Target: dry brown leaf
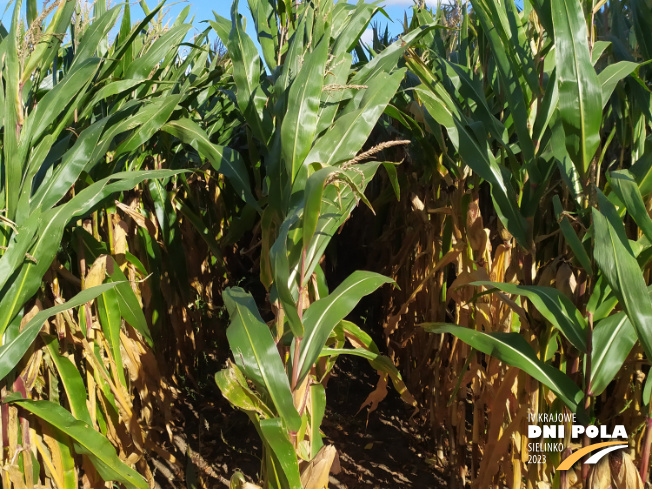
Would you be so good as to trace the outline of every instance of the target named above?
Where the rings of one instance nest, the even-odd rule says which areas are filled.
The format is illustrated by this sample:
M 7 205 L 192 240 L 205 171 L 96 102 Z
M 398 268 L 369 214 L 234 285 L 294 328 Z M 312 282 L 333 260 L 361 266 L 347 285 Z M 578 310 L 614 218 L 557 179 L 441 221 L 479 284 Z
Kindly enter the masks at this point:
M 95 261 L 88 272 L 84 282 L 84 290 L 102 284 L 104 280 L 106 275 L 107 263 L 107 255 L 100 255 Z
M 589 473 L 586 485 L 587 489 L 615 489 L 612 487 L 611 472 L 609 465 L 609 457 L 603 457 L 599 462 L 591 467 Z
M 475 251 L 485 250 L 484 249 L 487 243 L 487 234 L 485 233 L 483 220 L 480 212 L 478 195 L 477 194 L 469 204 L 467 211 L 467 217 L 466 222 L 467 234 L 470 246 Z
M 619 450 L 608 457 L 604 457 L 603 460 L 608 458 L 612 477 L 614 484 L 614 489 L 644 489 L 644 485 L 639 473 L 630 456 L 626 452 Z
M 7 473 L 12 484 L 14 485 L 15 489 L 28 489 L 28 486 L 25 484 L 22 472 L 19 466 L 15 464 L 11 465 L 8 465 L 3 468 Z
M 311 460 L 301 474 L 301 481 L 303 489 L 323 489 L 328 487 L 329 474 L 337 453 L 335 447 L 330 444 L 321 448 L 317 455 Z
M 466 271 L 461 272 L 453 282 L 448 289 L 448 294 L 447 301 L 452 299 L 459 303 L 466 302 L 472 299 L 475 292 L 474 287 L 467 284 L 477 281 L 489 281 L 490 278 L 485 269 L 481 267 L 470 272 Z
M 116 200 L 115 203 L 117 207 L 134 220 L 137 225 L 147 230 L 150 235 L 155 238 L 157 237 L 157 230 L 154 224 L 142 214 L 136 210 L 131 207 L 124 204 Z
M 43 308 L 41 301 L 37 298 L 33 307 L 26 313 L 21 321 L 20 325 L 20 329 L 22 332 L 23 327 L 36 316 L 37 313 L 44 309 Z
M 556 288 L 565 295 L 570 298 L 574 297 L 577 286 L 577 281 L 575 276 L 571 268 L 568 264 L 564 263 L 558 268 L 555 278 Z
M 387 391 L 388 374 L 378 371 L 380 378 L 378 383 L 375 389 L 370 393 L 366 399 L 359 408 L 358 413 L 365 407 L 369 406 L 368 415 L 377 409 L 379 403 L 387 396 L 388 390 Z
M 556 274 L 557 263 L 558 262 L 554 261 L 538 271 L 537 285 L 542 286 L 551 286 Z
M 124 221 L 115 219 L 117 220 L 114 224 L 113 245 L 113 251 L 116 256 L 125 255 L 127 248 L 127 244 L 128 226 Z
M 589 473 L 586 486 L 587 489 L 644 489 L 644 485 L 640 477 L 639 473 L 630 456 L 625 452 L 620 450 L 604 457 L 596 464 L 591 467 Z
M 503 282 L 505 277 L 505 272 L 511 260 L 511 256 L 508 252 L 508 248 L 504 244 L 500 244 L 496 249 L 496 250 L 491 266 L 490 280 L 496 282 Z

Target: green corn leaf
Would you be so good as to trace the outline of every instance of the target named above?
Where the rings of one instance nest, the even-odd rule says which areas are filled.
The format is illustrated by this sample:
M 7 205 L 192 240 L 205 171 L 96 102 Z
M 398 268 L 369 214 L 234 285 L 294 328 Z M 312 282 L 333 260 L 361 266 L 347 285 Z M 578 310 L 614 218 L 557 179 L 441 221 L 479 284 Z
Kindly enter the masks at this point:
M 35 19 L 37 18 L 38 14 L 38 8 L 36 0 L 27 0 L 26 11 L 26 16 L 27 26 L 30 26 Z
M 319 451 L 323 446 L 322 435 L 321 437 L 320 427 L 324 417 L 326 408 L 326 395 L 324 386 L 319 383 L 310 384 L 310 402 L 307 407 L 309 415 L 309 420 L 311 433 L 310 435 L 311 449 L 310 453 L 311 459 L 315 457 Z
M 647 211 L 646 206 L 638 186 L 631 173 L 627 170 L 613 171 L 609 175 L 609 182 L 613 190 L 618 197 L 624 204 L 628 214 L 632 217 L 647 239 L 652 243 L 652 222 Z
M 63 479 L 63 485 L 62 489 L 78 489 L 78 481 L 75 460 L 72 443 L 69 437 L 57 430 L 52 430 L 52 436 L 56 441 L 60 454 L 61 468 Z
M 344 52 L 350 52 L 352 51 L 371 20 L 380 2 L 369 3 L 363 2 L 358 2 L 357 5 L 336 4 L 333 13 L 333 38 L 336 40 L 333 49 L 333 54 L 338 55 Z
M 282 425 L 281 419 L 277 418 L 271 419 L 264 419 L 260 421 L 260 429 L 264 440 L 271 449 L 280 466 L 289 485 L 287 489 L 302 489 L 298 462 L 293 445 L 290 441 L 287 432 Z
M 317 171 L 311 175 L 305 183 L 304 192 L 304 199 L 302 231 L 303 232 L 302 241 L 304 250 L 308 247 L 315 233 L 320 215 L 320 211 L 322 206 L 322 199 L 326 180 L 332 175 L 336 174 L 341 171 L 339 168 L 328 166 Z
M 124 5 L 124 12 L 120 31 L 114 44 L 111 59 L 111 63 L 103 67 L 100 73 L 99 78 L 104 79 L 110 74 L 117 70 L 121 73 L 132 63 L 134 58 L 133 54 L 135 45 L 139 35 L 143 31 L 147 31 L 151 21 L 165 4 L 165 0 L 163 0 L 152 10 L 146 14 L 145 18 L 132 29 L 130 22 L 130 8 L 128 0 Z
M 268 395 L 289 429 L 294 431 L 298 430 L 301 424 L 301 419 L 294 405 L 289 382 L 283 364 L 268 326 L 263 322 L 252 296 L 239 287 L 232 287 L 225 290 L 222 295 L 231 319 L 230 325 L 227 329 L 227 338 L 236 363 L 244 372 L 246 376 Z
M 333 329 L 342 320 L 355 308 L 361 298 L 371 293 L 384 284 L 393 283 L 391 279 L 375 273 L 362 271 L 356 271 L 344 280 L 330 295 L 315 302 L 305 311 L 303 318 L 305 333 L 300 345 L 298 362 L 299 370 L 298 380 L 301 381 L 308 373 L 313 364 L 317 359 Z
M 593 47 L 591 53 L 591 62 L 595 67 L 595 65 L 607 48 L 609 48 L 612 44 L 611 42 L 598 40 L 594 42 Z
M 572 250 L 575 257 L 585 270 L 589 276 L 593 276 L 592 264 L 589 256 L 581 241 L 569 221 L 567 216 L 562 215 L 562 209 L 561 202 L 558 196 L 554 194 L 553 199 L 553 204 L 556 217 L 563 235 L 566 241 Z
M 27 253 L 34 243 L 38 229 L 39 223 L 38 217 L 39 213 L 37 211 L 29 221 L 19 228 L 19 232 L 14 234 L 8 243 L 8 249 L 0 258 L 0 290 L 2 290 L 10 279 L 15 271 L 28 261 Z
M 565 132 L 566 146 L 571 159 L 581 176 L 586 176 L 589 166 L 600 142 L 600 130 L 602 114 L 602 94 L 600 82 L 591 62 L 585 18 L 580 2 L 573 0 L 551 0 L 555 45 L 555 58 L 558 76 L 559 94 L 559 108 Z
M 338 117 L 331 128 L 319 138 L 306 158 L 304 164 L 308 165 L 317 162 L 328 165 L 344 162 L 354 157 L 362 147 L 391 98 L 395 94 L 406 70 L 400 70 L 391 75 L 383 73 L 377 75 L 368 83 L 368 87 L 364 92 L 357 107 L 353 110 Z
M 157 66 L 169 51 L 171 47 L 178 46 L 182 41 L 192 26 L 189 24 L 183 24 L 171 28 L 157 39 L 147 51 L 133 60 L 127 67 L 123 77 L 126 79 L 142 79 L 149 78 Z
M 120 337 L 121 323 L 122 319 L 121 316 L 120 297 L 116 290 L 109 290 L 102 294 L 97 301 L 97 306 L 99 321 L 108 344 L 110 352 L 116 365 L 118 378 L 125 387 L 127 386 L 124 370 L 122 355 L 120 351 L 120 346 L 121 342 Z
M 236 93 L 238 105 L 248 123 L 259 140 L 266 144 L 271 135 L 272 129 L 272 123 L 265 106 L 267 98 L 262 91 L 260 84 L 261 67 L 259 54 L 252 39 L 246 33 L 240 16 L 238 12 L 238 0 L 234 0 L 231 7 L 232 26 L 227 46 L 233 65 L 233 77 L 237 88 Z
M 23 68 L 20 83 L 24 85 L 31 78 L 34 73 L 46 74 L 58 53 L 66 31 L 70 25 L 72 17 L 75 11 L 76 2 L 61 2 L 58 7 L 54 12 L 47 26 L 42 34 L 43 38 L 48 39 L 48 42 L 40 42 L 36 44 L 30 54 L 26 57 Z M 21 2 L 16 2 L 16 9 L 20 9 Z
M 507 100 L 515 132 L 518 136 L 518 142 L 526 161 L 534 157 L 534 144 L 528 129 L 528 119 L 527 82 L 534 75 L 534 80 L 530 81 L 530 86 L 538 91 L 538 82 L 536 78 L 532 53 L 529 49 L 529 40 L 524 37 L 523 27 L 517 30 L 515 21 L 510 22 L 507 17 L 513 13 L 509 8 L 514 2 L 506 2 L 507 9 L 496 2 L 489 1 L 471 0 L 473 8 L 485 31 Z
M 180 171 L 162 170 L 138 171 L 115 174 L 92 184 L 78 193 L 69 201 L 42 214 L 34 213 L 24 225 L 31 228 L 36 220 L 37 238 L 29 250 L 30 254 L 35 261 L 23 267 L 18 266 L 8 273 L 12 279 L 0 300 L 0 332 L 4 332 L 6 327 L 22 306 L 37 291 L 41 284 L 41 280 L 49 268 L 57 252 L 57 248 L 51 244 L 60 242 L 65 226 L 76 217 L 83 215 L 103 199 L 118 192 L 133 189 L 135 185 L 148 178 L 168 177 L 176 174 Z M 0 283 L 5 278 L 1 276 Z
M 649 371 L 644 385 L 644 388 L 642 394 L 642 399 L 645 407 L 649 406 L 652 399 L 652 376 Z
M 96 18 L 98 23 L 100 18 L 107 12 L 108 5 L 107 4 L 107 0 L 99 0 L 94 3 L 93 8 L 93 16 L 95 20 Z M 97 41 L 98 48 L 96 49 L 100 53 L 106 53 L 108 46 L 108 37 L 107 39 L 108 31 L 107 34 Z M 92 22 L 91 25 L 87 27 L 86 32 L 94 26 Z
M 258 210 L 261 209 L 251 191 L 247 170 L 240 154 L 236 151 L 226 146 L 217 145 L 212 143 L 203 129 L 190 119 L 180 119 L 166 124 L 162 129 L 171 134 L 192 147 L 203 157 L 207 158 L 215 169 L 226 176 L 243 200 Z
M 128 489 L 148 489 L 148 485 L 143 477 L 120 460 L 109 441 L 85 422 L 75 419 L 71 414 L 58 404 L 48 401 L 38 401 L 23 399 L 18 392 L 4 398 L 3 402 L 11 403 L 25 409 L 64 433 L 73 440 L 76 452 L 88 456 L 102 478 L 106 481 L 117 481 L 123 483 Z
M 231 29 L 232 22 L 225 18 L 220 16 L 213 11 L 213 13 L 215 20 L 210 20 L 209 23 L 214 30 L 217 34 L 220 40 L 224 46 L 228 45 L 229 34 Z
M 652 41 L 649 35 L 652 28 L 652 6 L 644 0 L 632 0 L 630 9 L 631 8 L 634 31 L 636 36 L 636 40 L 638 43 L 638 47 L 642 55 L 647 59 L 652 58 Z M 649 398 L 643 400 L 649 403 Z
M 358 326 L 354 323 L 349 321 L 343 320 L 340 324 L 344 336 L 350 340 L 353 339 L 356 344 L 363 345 L 365 349 L 366 349 L 373 353 L 380 355 L 380 352 L 376 344 L 373 340 L 370 335 L 365 332 Z
M 290 283 L 290 266 L 288 258 L 288 250 L 287 246 L 288 234 L 290 228 L 297 220 L 296 214 L 288 216 L 280 227 L 278 237 L 270 249 L 270 257 L 275 287 L 279 298 L 283 306 L 283 310 L 288 320 L 288 323 L 292 332 L 295 337 L 303 337 L 304 333 L 304 328 L 297 311 L 297 306 L 298 294 L 295 280 Z
M 18 198 L 23 174 L 24 162 L 22 158 L 18 157 L 18 146 L 20 135 L 18 115 L 23 111 L 21 84 L 19 80 L 21 72 L 19 63 L 18 48 L 21 37 L 19 33 L 19 23 L 22 0 L 16 0 L 9 35 L 3 44 L 5 69 L 3 73 L 5 93 L 3 116 L 4 127 L 2 144 L 3 148 L 4 191 L 5 202 L 2 204 L 7 218 L 13 220 L 16 214 L 18 205 Z M 11 166 L 4 163 L 12 160 Z
M 638 68 L 639 64 L 628 61 L 622 61 L 608 65 L 603 71 L 598 74 L 598 79 L 601 86 L 602 102 L 602 108 L 604 109 L 609 101 L 610 97 L 618 82 L 628 76 Z
M 322 207 L 313 239 L 306 252 L 306 268 L 305 277 L 311 276 L 318 264 L 331 238 L 349 216 L 353 209 L 357 204 L 358 197 L 350 185 L 341 185 L 339 189 L 332 185 L 327 185 L 322 196 Z M 352 182 L 362 193 L 373 178 L 379 166 L 379 162 L 371 162 L 357 165 L 344 171 Z
M 471 133 L 467 124 L 461 119 L 462 115 L 449 95 L 442 89 L 436 87 L 436 92 L 419 86 L 414 90 L 418 95 L 419 99 L 437 123 L 446 127 L 448 133 L 464 162 L 476 173 L 491 184 L 491 195 L 500 219 L 508 230 L 524 248 L 528 248 L 527 224 L 518 206 L 515 192 L 509 180 L 509 176 L 498 164 L 495 158 L 490 152 L 486 141 L 480 141 Z
M 92 156 L 94 149 L 98 146 L 107 121 L 105 120 L 91 125 L 90 127 L 81 132 L 74 145 L 63 155 L 61 163 L 57 167 L 50 178 L 42 182 L 30 200 L 30 208 L 43 210 L 51 208 L 65 196 L 84 170 L 94 163 Z M 31 180 L 30 185 L 22 190 L 28 194 L 32 192 Z
M 424 323 L 423 328 L 430 333 L 449 333 L 455 336 L 472 347 L 509 365 L 519 368 L 546 386 L 558 396 L 573 412 L 577 411 L 579 403 L 583 396 L 582 392 L 566 374 L 543 362 L 539 359 L 530 345 L 517 333 L 485 333 L 459 326 L 441 323 Z
M 551 74 L 548 82 L 544 89 L 544 93 L 540 108 L 538 108 L 532 134 L 532 140 L 540 143 L 546 137 L 546 131 L 554 119 L 557 110 L 559 99 L 559 93 L 557 81 L 557 70 L 555 69 Z M 541 154 L 541 145 L 539 152 Z
M 145 119 L 137 131 L 133 131 L 129 137 L 116 148 L 114 158 L 120 157 L 119 156 L 136 150 L 156 134 L 170 118 L 183 96 L 181 95 L 169 95 L 149 104 L 144 105 L 139 115 Z
M 319 134 L 331 126 L 337 114 L 340 104 L 347 92 L 346 90 L 336 89 L 331 89 L 322 91 L 318 119 L 318 124 L 315 133 Z M 329 85 L 333 87 L 338 86 L 345 86 L 350 72 L 352 61 L 352 57 L 350 53 L 343 53 L 332 60 L 325 75 L 324 84 L 323 88 Z
M 98 69 L 100 60 L 95 58 L 89 58 L 81 63 L 73 70 L 59 83 L 43 97 L 32 114 L 27 118 L 24 129 L 25 137 L 25 144 L 38 140 L 47 128 L 57 120 L 69 105 L 91 81 Z
M 109 281 L 117 284 L 116 288 L 109 292 L 112 305 L 117 306 L 117 310 L 122 318 L 137 331 L 141 334 L 146 342 L 151 347 L 155 347 L 152 338 L 146 319 L 139 301 L 127 278 L 111 256 L 106 259 L 111 261 L 113 271 L 109 275 Z M 113 322 L 111 334 L 107 335 L 107 339 L 112 341 L 111 345 L 114 353 L 119 353 L 119 328 L 117 331 L 115 322 Z M 116 357 L 116 362 L 118 362 L 120 357 Z
M 93 425 L 87 405 L 86 387 L 78 369 L 69 358 L 65 357 L 59 353 L 59 344 L 55 336 L 42 334 L 43 341 L 44 341 L 63 384 L 72 414 L 75 418 L 84 422 L 89 425 Z
M 571 343 L 581 352 L 587 352 L 587 327 L 584 318 L 570 300 L 558 290 L 551 287 L 518 285 L 509 283 L 478 281 L 470 284 L 496 288 L 504 292 L 527 297 L 537 309 L 554 327 L 558 328 Z
M 116 23 L 122 9 L 122 5 L 116 5 L 109 10 L 102 13 L 98 16 L 97 12 L 94 20 L 90 24 L 79 41 L 71 69 L 87 58 L 93 57 L 97 54 L 102 57 L 103 53 L 95 53 L 102 41 L 106 44 L 106 38 L 109 33 Z M 95 4 L 96 8 L 101 2 L 96 2 Z
M 339 355 L 354 355 L 366 359 L 372 367 L 378 371 L 388 374 L 394 387 L 405 403 L 412 406 L 416 406 L 416 401 L 407 388 L 402 378 L 400 373 L 396 367 L 388 357 L 380 354 L 372 348 L 324 348 L 320 354 L 320 357 L 326 357 L 330 359 L 337 357 Z
M 590 391 L 592 396 L 599 396 L 616 376 L 633 347 L 636 341 L 636 331 L 625 313 L 619 312 L 600 321 L 595 325 L 592 336 L 593 342 L 591 361 Z
M 288 102 L 288 108 L 283 118 L 281 129 L 282 154 L 293 182 L 299 170 L 311 148 L 318 121 L 318 115 L 325 73 L 325 65 L 328 57 L 329 35 L 317 45 L 314 51 L 307 55 L 301 68 L 294 80 L 289 91 Z
M 272 70 L 277 66 L 276 54 L 279 48 L 278 43 L 278 39 L 279 31 L 273 3 L 268 0 L 249 0 L 248 3 L 256 28 L 258 35 L 257 37 L 267 66 Z
M 300 68 L 301 55 L 306 51 L 306 16 L 303 16 L 298 27 L 291 36 L 291 40 L 287 48 L 283 62 L 279 68 L 281 72 L 280 76 L 276 79 L 274 88 L 275 92 L 279 93 L 279 106 L 285 108 L 287 102 L 286 97 L 287 89 L 298 72 Z
M 390 72 L 396 68 L 399 60 L 408 48 L 426 34 L 436 27 L 435 25 L 427 25 L 425 26 L 420 26 L 413 31 L 398 39 L 362 67 L 351 79 L 349 83 L 353 85 L 369 85 L 381 74 Z
M 608 219 L 601 214 L 597 209 L 593 209 L 594 243 L 594 256 L 596 263 L 617 297 L 620 303 L 637 332 L 639 339 L 648 358 L 652 358 L 652 301 L 647 292 L 645 281 L 635 257 L 632 253 L 630 248 L 623 243 L 620 236 Z
M 652 138 L 649 137 L 648 146 L 643 154 L 629 169 L 629 170 L 635 179 L 642 195 L 645 198 L 652 194 L 652 144 Z
M 382 164 L 384 167 L 393 190 L 396 197 L 397 201 L 400 201 L 400 184 L 398 179 L 398 175 L 396 165 L 390 162 L 386 162 Z
M 225 398 L 234 406 L 244 411 L 255 412 L 267 418 L 271 418 L 274 416 L 272 412 L 264 403 L 257 394 L 250 389 L 244 376 L 241 370 L 229 360 L 226 368 L 216 373 L 215 376 L 216 383 Z
M 586 307 L 586 311 L 592 313 L 596 322 L 609 316 L 618 303 L 618 301 L 603 275 L 599 275 L 594 285 L 593 290 Z
M 613 202 L 599 189 L 597 189 L 597 197 L 600 213 L 608 220 L 623 246 L 632 254 L 634 253 L 628 239 L 626 230 L 622 221 L 622 215 L 626 211 L 622 208 L 622 212 L 618 210 Z

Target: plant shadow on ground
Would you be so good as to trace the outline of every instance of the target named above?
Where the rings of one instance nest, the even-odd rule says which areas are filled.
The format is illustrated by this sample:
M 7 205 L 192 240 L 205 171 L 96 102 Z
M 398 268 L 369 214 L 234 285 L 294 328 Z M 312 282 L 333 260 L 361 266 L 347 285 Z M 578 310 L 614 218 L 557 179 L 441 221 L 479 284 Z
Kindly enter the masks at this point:
M 334 444 L 338 451 L 340 471 L 331 475 L 329 487 L 337 489 L 378 488 L 421 489 L 446 487 L 442 469 L 434 463 L 435 457 L 429 448 L 432 444 L 423 434 L 424 430 L 409 419 L 413 410 L 403 402 L 392 386 L 388 387 L 388 395 L 368 417 L 366 408 L 359 411 L 360 406 L 374 389 L 378 379 L 376 372 L 365 360 L 341 356 L 327 385 L 327 410 L 322 429 L 325 436 L 324 443 Z M 159 460 L 154 461 L 157 486 L 162 489 L 186 487 L 190 489 L 229 487 L 229 479 L 236 470 L 242 471 L 250 481 L 257 482 L 260 472 L 261 441 L 254 427 L 245 414 L 234 410 L 222 396 L 211 377 L 221 367 L 223 360 L 216 354 L 206 356 L 208 360 L 200 370 L 197 381 L 186 379 L 186 383 L 192 384 L 181 394 L 178 407 L 180 413 L 178 426 L 172 428 L 175 447 L 171 450 L 180 456 L 175 468 Z

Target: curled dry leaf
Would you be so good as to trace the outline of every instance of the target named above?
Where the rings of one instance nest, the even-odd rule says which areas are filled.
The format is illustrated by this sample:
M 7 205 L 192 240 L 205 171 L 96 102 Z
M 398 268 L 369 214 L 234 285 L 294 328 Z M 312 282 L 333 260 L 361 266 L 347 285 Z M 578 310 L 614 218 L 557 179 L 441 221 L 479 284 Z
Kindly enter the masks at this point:
M 623 451 L 617 451 L 611 456 L 609 456 L 609 462 L 611 469 L 612 477 L 615 485 L 613 489 L 645 489 L 638 470 L 634 464 L 630 455 Z
M 323 489 L 328 487 L 329 478 L 329 474 L 337 452 L 334 446 L 328 445 L 321 448 L 315 457 L 307 465 L 301 474 L 301 483 L 304 489 Z
M 467 223 L 466 221 L 467 234 L 471 248 L 475 251 L 483 250 L 486 246 L 488 238 L 486 233 L 485 233 L 483 220 L 480 211 L 477 195 L 469 204 L 467 212 Z
M 387 386 L 388 378 L 388 374 L 381 371 L 378 371 L 380 378 L 378 383 L 375 389 L 368 396 L 364 402 L 363 402 L 358 411 L 359 412 L 365 407 L 369 406 L 368 411 L 368 415 L 372 412 L 377 408 L 379 403 L 386 397 L 388 393 Z
M 611 478 L 611 473 L 609 465 L 609 457 L 605 457 L 596 464 L 591 467 L 587 483 L 587 489 L 612 489 Z
M 137 225 L 147 230 L 149 234 L 153 237 L 157 237 L 157 230 L 155 225 L 147 218 L 142 214 L 135 209 L 118 201 L 115 201 L 116 206 L 121 210 L 127 215 L 132 218 Z M 116 228 L 119 223 L 123 223 L 125 222 L 117 219 Z M 126 224 L 125 227 L 126 230 Z
M 604 457 L 596 464 L 591 467 L 586 485 L 587 489 L 644 489 L 644 485 L 641 479 L 638 471 L 629 455 L 623 451 L 619 450 Z
M 509 265 L 511 260 L 511 256 L 508 249 L 504 244 L 500 244 L 496 249 L 496 250 L 491 266 L 490 280 L 496 282 L 503 282 L 505 278 L 505 273 Z

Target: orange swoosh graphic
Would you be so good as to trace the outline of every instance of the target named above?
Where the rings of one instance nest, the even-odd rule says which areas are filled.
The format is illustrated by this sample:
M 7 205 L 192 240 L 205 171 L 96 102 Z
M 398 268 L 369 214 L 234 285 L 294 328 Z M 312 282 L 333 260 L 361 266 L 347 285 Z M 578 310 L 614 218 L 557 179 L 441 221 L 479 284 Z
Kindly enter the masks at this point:
M 595 444 L 590 445 L 577 450 L 573 454 L 568 457 L 558 466 L 556 470 L 567 470 L 571 468 L 575 463 L 585 455 L 589 453 L 598 449 L 614 445 L 623 444 L 627 442 L 619 441 L 614 441 L 612 442 L 603 442 Z

